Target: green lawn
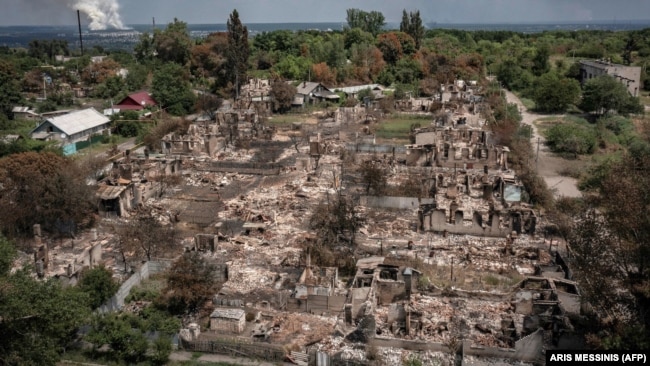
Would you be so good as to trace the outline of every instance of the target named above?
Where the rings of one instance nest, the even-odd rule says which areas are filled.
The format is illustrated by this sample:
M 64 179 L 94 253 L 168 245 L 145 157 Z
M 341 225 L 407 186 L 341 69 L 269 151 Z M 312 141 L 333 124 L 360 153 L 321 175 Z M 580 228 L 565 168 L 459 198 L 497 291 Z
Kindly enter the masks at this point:
M 418 124 L 422 127 L 426 127 L 433 121 L 433 117 L 429 115 L 401 115 L 397 114 L 386 118 L 380 122 L 376 130 L 376 136 L 381 139 L 408 141 L 411 128 L 412 125 Z
M 308 118 L 307 116 L 300 114 L 276 114 L 268 118 L 268 123 L 272 126 L 285 127 L 290 125 L 295 122 L 305 122 Z

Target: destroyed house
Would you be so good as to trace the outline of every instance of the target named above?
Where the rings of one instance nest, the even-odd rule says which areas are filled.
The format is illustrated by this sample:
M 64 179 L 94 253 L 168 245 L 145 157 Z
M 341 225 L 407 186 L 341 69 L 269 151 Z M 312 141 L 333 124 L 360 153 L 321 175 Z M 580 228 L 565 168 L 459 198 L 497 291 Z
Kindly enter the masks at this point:
M 507 147 L 492 144 L 489 132 L 465 126 L 455 128 L 445 127 L 433 127 L 414 130 L 414 137 L 415 143 L 407 146 L 407 165 L 430 166 L 470 169 L 477 167 L 487 166 L 491 169 L 508 169 L 507 163 L 509 151 Z
M 357 271 L 352 282 L 352 286 L 349 290 L 348 299 L 346 306 L 346 321 L 350 322 L 354 319 L 362 317 L 364 313 L 368 311 L 368 306 L 387 305 L 397 301 L 406 300 L 410 299 L 412 294 L 417 293 L 417 283 L 421 273 L 415 269 L 409 268 L 401 268 L 398 266 L 384 263 L 386 257 L 367 257 L 357 261 Z
M 99 213 L 108 216 L 112 215 L 121 216 L 126 216 L 126 213 L 131 209 L 133 185 L 132 187 L 130 180 L 119 179 L 119 185 L 100 185 L 97 190 L 96 195 L 98 202 Z
M 322 268 L 311 265 L 311 258 L 309 254 L 306 259 L 305 268 L 301 274 L 295 289 L 295 299 L 306 299 L 310 295 L 319 295 L 328 296 L 332 295 L 338 281 L 338 267 L 328 267 Z
M 641 85 L 641 74 L 642 68 L 639 66 L 629 66 L 611 63 L 610 61 L 604 60 L 580 60 L 580 79 L 583 84 L 590 79 L 605 75 L 612 77 L 624 85 L 630 94 L 631 95 L 636 97 L 639 93 Z

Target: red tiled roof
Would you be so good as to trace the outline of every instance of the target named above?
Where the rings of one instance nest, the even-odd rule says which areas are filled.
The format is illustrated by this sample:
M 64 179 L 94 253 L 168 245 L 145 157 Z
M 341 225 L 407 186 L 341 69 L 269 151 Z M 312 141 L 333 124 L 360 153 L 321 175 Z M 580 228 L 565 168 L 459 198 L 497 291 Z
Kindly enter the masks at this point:
M 147 92 L 143 91 L 135 93 L 129 95 L 120 102 L 115 106 L 140 106 L 139 110 L 147 106 L 153 106 L 157 105 L 154 99 Z M 121 108 L 124 109 L 126 108 Z

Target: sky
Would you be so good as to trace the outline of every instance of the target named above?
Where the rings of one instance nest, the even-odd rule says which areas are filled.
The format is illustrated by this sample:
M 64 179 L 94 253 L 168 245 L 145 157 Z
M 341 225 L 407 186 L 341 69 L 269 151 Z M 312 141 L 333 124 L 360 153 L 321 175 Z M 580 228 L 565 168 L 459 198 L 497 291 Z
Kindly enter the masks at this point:
M 233 9 L 237 9 L 243 23 L 276 23 L 345 22 L 347 8 L 357 8 L 368 11 L 375 10 L 382 12 L 388 22 L 400 22 L 402 9 L 409 11 L 420 10 L 423 21 L 443 23 L 521 23 L 613 20 L 619 22 L 650 19 L 650 0 L 401 0 L 193 0 L 0 0 L 0 26 L 19 25 L 75 25 L 77 16 L 70 8 L 72 3 L 83 1 L 96 2 L 118 2 L 121 19 L 126 24 L 148 24 L 154 16 L 158 24 L 165 24 L 176 18 L 191 24 L 224 23 Z

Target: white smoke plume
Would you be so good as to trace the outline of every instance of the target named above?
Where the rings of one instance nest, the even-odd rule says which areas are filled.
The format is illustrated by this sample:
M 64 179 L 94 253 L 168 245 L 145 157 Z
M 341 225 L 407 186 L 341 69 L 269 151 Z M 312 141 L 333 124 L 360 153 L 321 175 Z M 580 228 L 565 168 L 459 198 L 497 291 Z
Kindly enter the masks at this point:
M 108 28 L 125 29 L 119 13 L 119 5 L 117 0 L 67 0 L 68 6 L 75 10 L 79 10 L 88 17 L 91 22 L 88 26 L 90 30 L 104 30 Z

